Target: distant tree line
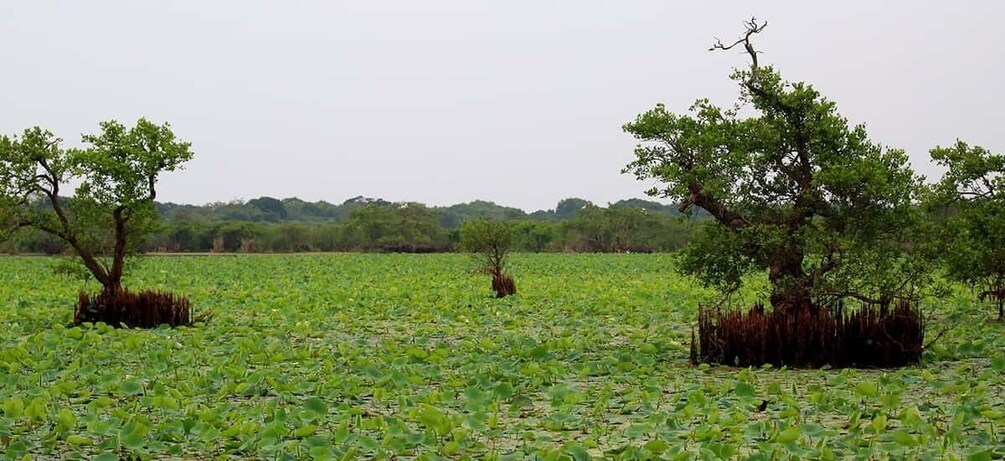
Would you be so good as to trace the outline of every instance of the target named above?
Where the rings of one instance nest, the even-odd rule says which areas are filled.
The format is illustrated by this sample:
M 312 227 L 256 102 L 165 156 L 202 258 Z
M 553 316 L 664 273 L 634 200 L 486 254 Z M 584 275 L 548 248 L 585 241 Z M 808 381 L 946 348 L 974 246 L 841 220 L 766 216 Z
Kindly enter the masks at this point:
M 702 225 L 703 215 L 685 218 L 673 207 L 641 199 L 624 200 L 602 207 L 580 198 L 563 199 L 554 209 L 527 213 L 522 210 L 484 201 L 477 201 L 445 207 L 430 207 L 417 203 L 393 203 L 386 200 L 356 197 L 337 205 L 326 202 L 309 202 L 294 198 L 285 199 L 263 198 L 200 206 L 158 203 L 156 207 L 162 218 L 160 229 L 138 249 L 148 252 L 217 252 L 224 253 L 361 251 L 366 252 L 452 252 L 460 245 L 460 224 L 479 218 L 511 222 L 513 231 L 513 250 L 528 252 L 660 252 L 675 251 L 690 242 L 695 228 Z M 64 242 L 40 232 L 25 231 L 0 245 L 0 252 L 54 254 L 65 251 Z

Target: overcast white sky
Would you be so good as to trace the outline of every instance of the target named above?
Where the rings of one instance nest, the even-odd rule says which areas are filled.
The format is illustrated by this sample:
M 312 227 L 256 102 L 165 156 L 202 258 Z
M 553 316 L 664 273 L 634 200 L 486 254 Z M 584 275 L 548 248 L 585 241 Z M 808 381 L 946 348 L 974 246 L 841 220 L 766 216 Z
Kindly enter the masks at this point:
M 130 124 L 140 117 L 170 122 L 179 137 L 192 142 L 196 155 L 185 170 L 162 177 L 158 199 L 193 204 L 268 196 L 339 202 L 357 195 L 441 205 L 484 199 L 529 210 L 553 208 L 559 199 L 576 195 L 600 204 L 640 195 L 649 186 L 619 172 L 633 157 L 634 140 L 620 130 L 623 124 L 659 102 L 682 112 L 699 96 L 730 105 L 737 91 L 727 74 L 747 62 L 741 54 L 706 52 L 714 36 L 733 40 L 742 30 L 742 21 L 754 15 L 771 23 L 756 41 L 764 62 L 776 65 L 787 79 L 813 82 L 853 123 L 865 122 L 874 141 L 908 150 L 917 170 L 931 177 L 939 174 L 928 162 L 928 148 L 961 138 L 1001 153 L 1005 148 L 1005 95 L 1000 85 L 1005 75 L 1005 2 L 987 0 L 806 2 L 802 1 L 477 1 L 473 0 L 379 1 L 10 1 L 0 0 L 0 133 L 14 134 L 34 124 L 50 129 L 75 146 L 82 132 L 95 132 L 99 121 L 111 118 Z

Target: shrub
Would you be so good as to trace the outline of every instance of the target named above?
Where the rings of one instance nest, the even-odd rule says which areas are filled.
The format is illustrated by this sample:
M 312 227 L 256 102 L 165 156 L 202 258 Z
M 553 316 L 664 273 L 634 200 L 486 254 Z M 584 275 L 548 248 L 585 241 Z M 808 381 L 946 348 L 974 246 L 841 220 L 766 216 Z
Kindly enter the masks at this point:
M 479 219 L 465 222 L 460 229 L 461 248 L 471 254 L 473 260 L 477 265 L 479 271 L 492 276 L 492 288 L 499 299 L 516 293 L 515 280 L 505 273 L 513 239 L 513 225 L 508 222 Z

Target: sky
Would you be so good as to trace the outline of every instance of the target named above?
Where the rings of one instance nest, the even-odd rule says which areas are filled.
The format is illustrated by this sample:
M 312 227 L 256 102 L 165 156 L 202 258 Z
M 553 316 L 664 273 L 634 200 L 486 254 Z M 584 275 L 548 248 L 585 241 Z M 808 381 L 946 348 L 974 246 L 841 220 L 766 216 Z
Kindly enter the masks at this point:
M 931 1 L 670 1 L 448 0 L 346 1 L 173 0 L 25 1 L 0 0 L 0 133 L 11 135 L 38 124 L 75 146 L 103 120 L 169 122 L 178 138 L 191 142 L 196 157 L 183 170 L 162 176 L 157 199 L 178 203 L 201 204 L 267 196 L 339 203 L 356 195 L 445 206 L 480 199 L 529 210 L 550 209 L 563 197 L 581 197 L 601 205 L 642 194 L 654 184 L 621 174 L 637 142 L 620 127 L 659 102 L 680 113 L 699 97 L 727 106 L 735 101 L 738 86 L 727 77 L 733 68 L 748 64 L 742 53 L 707 51 L 715 37 L 734 40 L 752 15 L 770 23 L 756 40 L 761 63 L 774 65 L 789 81 L 807 81 L 827 96 L 852 123 L 865 123 L 873 141 L 907 151 L 917 172 L 935 179 L 942 172 L 928 161 L 928 149 L 961 139 L 1005 152 L 1005 91 L 999 86 L 1005 74 L 1005 2 L 983 0 Z

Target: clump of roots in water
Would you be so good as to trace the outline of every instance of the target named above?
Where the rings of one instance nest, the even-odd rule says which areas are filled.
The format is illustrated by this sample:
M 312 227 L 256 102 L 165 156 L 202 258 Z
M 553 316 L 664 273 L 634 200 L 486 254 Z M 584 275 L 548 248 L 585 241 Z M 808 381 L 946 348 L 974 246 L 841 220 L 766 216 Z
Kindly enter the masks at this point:
M 503 298 L 509 295 L 512 295 L 516 293 L 515 280 L 511 277 L 501 273 L 492 274 L 492 288 L 496 293 L 496 298 Z
M 765 365 L 814 368 L 828 365 L 834 367 L 882 368 L 899 367 L 919 362 L 923 351 L 925 323 L 920 310 L 909 302 L 903 301 L 891 307 L 866 304 L 847 313 L 842 309 L 831 310 L 812 306 L 796 306 L 766 311 L 763 305 L 758 304 L 745 313 L 739 310 L 699 308 L 697 343 L 692 332 L 691 361 L 744 367 Z
M 160 325 L 179 326 L 188 326 L 193 324 L 190 304 L 188 298 L 170 293 L 151 291 L 132 292 L 123 289 L 112 291 L 104 291 L 92 296 L 83 291 L 79 293 L 78 303 L 74 312 L 74 324 L 102 322 L 117 327 L 122 326 L 136 328 L 153 328 Z

